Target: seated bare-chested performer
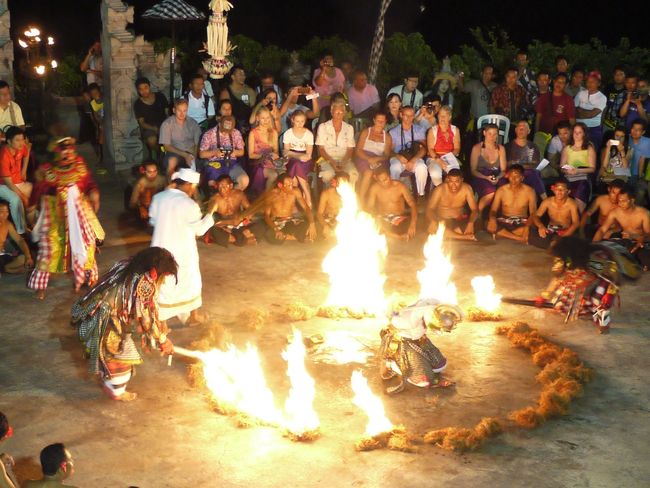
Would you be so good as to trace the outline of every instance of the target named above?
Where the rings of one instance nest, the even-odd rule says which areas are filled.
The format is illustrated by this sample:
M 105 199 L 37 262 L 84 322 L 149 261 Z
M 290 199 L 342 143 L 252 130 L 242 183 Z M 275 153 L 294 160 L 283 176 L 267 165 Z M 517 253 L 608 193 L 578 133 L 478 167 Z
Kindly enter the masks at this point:
M 618 207 L 618 198 L 621 190 L 625 188 L 625 181 L 616 179 L 608 183 L 607 187 L 608 193 L 597 197 L 583 214 L 581 220 L 580 226 L 582 235 L 591 240 L 599 228 L 603 225 L 609 214 L 614 209 Z M 620 232 L 620 227 L 614 224 L 604 236 L 605 239 L 609 238 L 614 232 Z M 597 223 L 593 224 L 588 222 L 596 212 L 598 215 Z
M 464 183 L 462 173 L 459 169 L 455 168 L 448 172 L 444 183 L 435 188 L 428 202 L 425 214 L 430 223 L 428 229 L 429 234 L 436 233 L 441 222 L 445 223 L 445 237 L 451 239 L 476 241 L 474 226 L 475 222 L 479 215 L 477 203 L 475 199 L 473 190 L 469 184 Z
M 536 247 L 547 249 L 557 237 L 564 237 L 572 235 L 579 229 L 580 221 L 577 202 L 569 196 L 569 183 L 565 180 L 559 180 L 551 186 L 554 195 L 542 201 L 536 213 L 532 215 L 534 226 L 531 226 L 528 242 Z M 541 219 L 544 215 L 548 215 L 549 224 L 544 224 Z
M 615 233 L 611 235 L 611 239 L 620 238 L 622 242 L 637 259 L 646 272 L 650 267 L 650 212 L 643 207 L 636 205 L 634 197 L 630 194 L 630 190 L 623 188 L 618 195 L 618 206 L 610 212 L 607 218 L 595 235 L 593 239 L 594 242 L 605 239 L 612 226 L 617 226 L 621 229 L 621 233 Z
M 379 227 L 387 236 L 409 241 L 415 235 L 417 222 L 417 205 L 409 189 L 401 182 L 390 178 L 389 170 L 383 166 L 373 170 L 373 183 L 368 193 L 368 209 L 376 217 Z M 406 212 L 407 205 L 411 212 Z
M 537 197 L 533 188 L 523 183 L 525 170 L 523 166 L 514 163 L 506 172 L 507 184 L 497 189 L 490 210 L 487 231 L 493 235 L 503 237 L 517 241 L 527 243 L 531 224 L 533 220 L 529 217 L 535 214 Z
M 215 224 L 204 236 L 205 243 L 215 242 L 219 245 L 226 247 L 230 244 L 234 244 L 238 246 L 253 245 L 257 243 L 252 220 L 244 212 L 250 208 L 250 203 L 244 192 L 234 188 L 234 182 L 228 174 L 220 175 L 215 181 L 217 192 L 211 197 L 208 208 L 215 208 Z
M 129 204 L 130 208 L 136 210 L 141 221 L 148 224 L 149 216 L 149 207 L 154 195 L 166 189 L 167 181 L 164 176 L 159 174 L 157 163 L 153 161 L 147 161 L 141 165 L 142 176 L 137 181 L 134 185 Z
M 349 182 L 349 175 L 344 172 L 336 172 L 330 183 L 330 186 L 321 193 L 317 213 L 317 217 L 318 231 L 324 240 L 332 236 L 336 227 L 336 219 L 342 205 L 342 200 L 337 190 L 339 182 Z
M 265 235 L 268 241 L 273 244 L 280 244 L 286 241 L 312 242 L 316 237 L 316 227 L 311 209 L 306 203 L 300 190 L 293 187 L 293 178 L 285 173 L 277 177 L 276 186 L 268 193 L 264 217 L 265 222 L 268 227 Z M 297 204 L 301 207 L 303 214 L 298 213 Z

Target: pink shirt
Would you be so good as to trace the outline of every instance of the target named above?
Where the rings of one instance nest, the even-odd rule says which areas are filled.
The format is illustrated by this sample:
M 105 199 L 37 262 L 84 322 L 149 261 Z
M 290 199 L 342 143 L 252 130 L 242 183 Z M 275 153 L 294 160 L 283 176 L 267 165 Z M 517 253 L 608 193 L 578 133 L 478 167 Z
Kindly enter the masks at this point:
M 321 69 L 317 68 L 314 73 L 313 80 L 312 79 L 315 90 L 320 95 L 319 102 L 320 107 L 322 108 L 330 105 L 330 95 L 337 92 L 343 92 L 345 87 L 345 77 L 339 68 L 334 68 L 335 72 L 335 76 L 331 78 L 325 74 L 325 83 L 321 84 L 320 86 L 316 84 L 316 79 L 321 75 Z
M 361 91 L 359 91 L 353 86 L 349 88 L 348 93 L 349 104 L 352 111 L 355 115 L 363 112 L 379 102 L 380 100 L 377 89 L 374 85 L 369 84 Z

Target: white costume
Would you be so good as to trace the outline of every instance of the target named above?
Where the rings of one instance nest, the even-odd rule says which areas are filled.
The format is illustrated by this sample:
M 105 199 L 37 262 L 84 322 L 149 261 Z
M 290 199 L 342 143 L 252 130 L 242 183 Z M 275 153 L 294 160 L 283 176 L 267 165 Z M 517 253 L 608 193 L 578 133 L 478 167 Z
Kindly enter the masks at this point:
M 183 191 L 176 189 L 169 189 L 155 195 L 149 208 L 150 222 L 154 228 L 151 246 L 158 246 L 170 251 L 178 264 L 178 282 L 172 277 L 166 277 L 159 291 L 158 299 L 160 320 L 166 320 L 176 315 L 184 323 L 188 318 L 190 312 L 201 307 L 202 303 L 201 292 L 202 286 L 196 237 L 202 235 L 210 229 L 214 222 L 211 214 L 202 217 L 198 204 Z M 190 183 L 197 184 L 199 180 L 199 174 L 189 169 L 184 168 L 172 176 L 172 180 L 179 178 Z

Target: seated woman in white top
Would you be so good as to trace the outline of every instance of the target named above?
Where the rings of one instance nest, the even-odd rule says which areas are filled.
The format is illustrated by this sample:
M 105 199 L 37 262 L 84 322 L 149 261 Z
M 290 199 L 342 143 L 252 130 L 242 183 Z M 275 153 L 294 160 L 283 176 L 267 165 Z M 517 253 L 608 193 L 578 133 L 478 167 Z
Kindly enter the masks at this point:
M 363 130 L 360 135 L 355 150 L 355 159 L 356 165 L 361 177 L 358 195 L 361 201 L 363 202 L 370 185 L 373 170 L 383 165 L 388 167 L 388 162 L 392 149 L 392 138 L 385 130 L 387 122 L 387 113 L 379 111 L 373 116 L 373 125 Z
M 291 116 L 291 121 L 292 127 L 287 130 L 283 135 L 283 156 L 288 159 L 287 168 L 287 173 L 294 178 L 294 185 L 298 185 L 301 189 L 306 202 L 309 207 L 312 208 L 311 194 L 307 176 L 313 171 L 313 163 L 312 156 L 314 141 L 313 133 L 304 126 L 307 120 L 306 113 L 301 110 L 295 110 Z

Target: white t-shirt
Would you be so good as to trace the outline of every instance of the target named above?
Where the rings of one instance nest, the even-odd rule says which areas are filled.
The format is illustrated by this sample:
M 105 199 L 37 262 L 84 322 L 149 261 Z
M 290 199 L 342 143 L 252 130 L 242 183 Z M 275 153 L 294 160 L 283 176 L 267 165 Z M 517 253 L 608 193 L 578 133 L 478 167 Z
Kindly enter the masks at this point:
M 103 82 L 103 78 L 90 71 L 90 70 L 103 71 L 103 56 L 99 55 L 92 55 L 88 62 L 88 66 L 89 70 L 86 74 L 87 80 L 87 84 L 96 83 L 101 86 Z
M 600 109 L 600 113 L 594 117 L 585 119 L 577 118 L 577 122 L 582 122 L 588 127 L 597 127 L 601 125 L 602 115 L 607 104 L 607 98 L 603 93 L 599 91 L 594 94 L 589 94 L 588 90 L 582 89 L 575 97 L 574 102 L 576 109 L 581 108 L 585 110 L 591 110 L 595 108 Z
M 288 146 L 291 151 L 301 152 L 305 152 L 309 146 L 313 146 L 314 142 L 314 138 L 312 132 L 307 129 L 300 139 L 293 133 L 293 128 L 289 128 L 283 135 L 283 144 Z
M 311 110 L 307 107 L 300 104 L 297 104 L 292 107 L 288 108 L 284 115 L 281 119 L 281 127 L 283 132 L 291 127 L 291 116 L 296 110 L 301 110 L 306 113 Z M 307 119 L 307 124 L 311 124 L 311 120 Z
M 200 98 L 196 99 L 190 90 L 187 97 L 188 101 L 188 116 L 199 124 L 206 120 L 206 118 L 214 116 L 215 112 L 214 104 L 211 98 L 208 97 L 208 117 L 206 117 L 205 96 L 202 92 Z
M 559 137 L 560 136 L 555 135 L 551 140 L 548 145 L 547 149 L 547 153 L 548 155 L 555 154 L 559 154 L 563 151 L 564 146 L 562 142 Z

